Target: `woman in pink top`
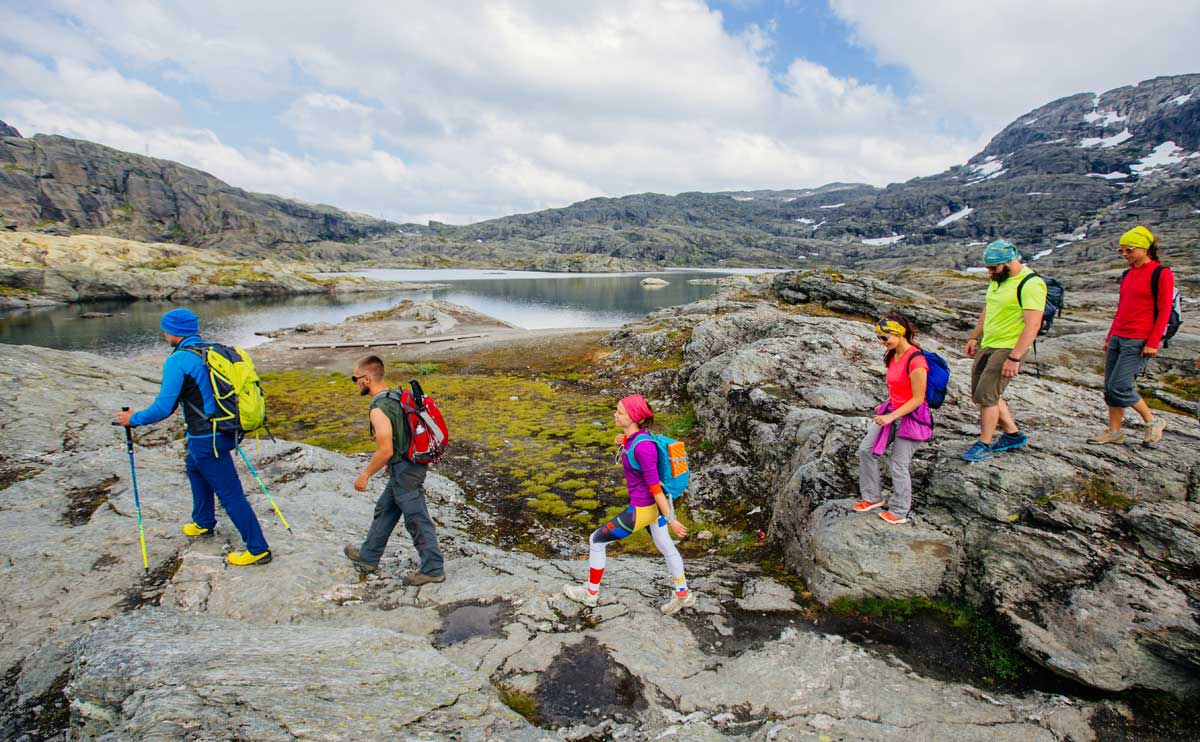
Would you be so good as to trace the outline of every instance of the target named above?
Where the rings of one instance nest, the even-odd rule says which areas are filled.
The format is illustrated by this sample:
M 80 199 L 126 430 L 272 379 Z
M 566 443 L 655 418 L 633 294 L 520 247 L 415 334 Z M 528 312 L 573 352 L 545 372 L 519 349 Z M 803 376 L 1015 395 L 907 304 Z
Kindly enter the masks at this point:
M 917 444 L 930 439 L 932 432 L 932 416 L 925 397 L 928 363 L 918 346 L 913 342 L 915 330 L 908 318 L 892 313 L 879 320 L 875 329 L 878 339 L 886 348 L 884 359 L 887 370 L 888 400 L 875 409 L 876 414 L 858 450 L 860 466 L 860 501 L 854 505 L 854 511 L 865 512 L 884 506 L 880 474 L 880 460 L 890 445 L 889 467 L 891 472 L 893 495 L 887 502 L 888 509 L 880 511 L 880 516 L 889 523 L 896 525 L 906 523 L 911 504 L 911 480 L 909 468 Z
M 588 581 L 583 585 L 570 585 L 564 589 L 565 596 L 589 607 L 598 605 L 600 582 L 605 569 L 607 544 L 624 539 L 643 529 L 648 529 L 653 541 L 664 557 L 673 583 L 673 597 L 659 608 L 666 615 L 695 605 L 696 595 L 688 589 L 682 558 L 671 538 L 671 533 L 683 538 L 688 530 L 676 517 L 670 496 L 665 493 L 658 475 L 658 448 L 648 429 L 653 422 L 653 412 L 641 394 L 624 397 L 617 405 L 614 420 L 622 432 L 617 434 L 618 458 L 622 463 L 630 497 L 630 506 L 592 533 L 589 540 L 590 552 Z M 638 462 L 637 469 L 630 463 L 629 449 Z

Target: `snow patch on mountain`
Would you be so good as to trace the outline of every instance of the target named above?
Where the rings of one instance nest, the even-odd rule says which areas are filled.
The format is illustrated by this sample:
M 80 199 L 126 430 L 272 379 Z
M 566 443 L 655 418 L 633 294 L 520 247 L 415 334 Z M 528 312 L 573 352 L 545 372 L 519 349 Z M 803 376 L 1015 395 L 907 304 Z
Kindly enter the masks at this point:
M 1104 148 L 1108 148 L 1116 146 L 1132 138 L 1133 135 L 1127 127 L 1117 134 L 1107 137 L 1103 137 L 1085 138 L 1080 141 L 1078 146 L 1085 148 L 1097 147 Z
M 889 237 L 873 238 L 861 240 L 862 244 L 874 246 L 881 246 L 895 244 L 904 239 L 906 235 L 897 235 L 893 233 L 893 235 Z
M 948 216 L 937 222 L 937 226 L 942 227 L 964 218 L 970 214 L 975 210 L 971 207 L 967 207 Z
M 1196 157 L 1198 153 L 1189 154 L 1173 141 L 1167 141 L 1160 144 L 1138 162 L 1131 166 L 1132 170 L 1140 176 L 1156 168 L 1178 164 L 1191 157 Z
M 1127 116 L 1117 114 L 1111 111 L 1103 112 L 1093 111 L 1082 116 L 1086 122 L 1096 124 L 1102 128 L 1118 122 L 1127 120 Z

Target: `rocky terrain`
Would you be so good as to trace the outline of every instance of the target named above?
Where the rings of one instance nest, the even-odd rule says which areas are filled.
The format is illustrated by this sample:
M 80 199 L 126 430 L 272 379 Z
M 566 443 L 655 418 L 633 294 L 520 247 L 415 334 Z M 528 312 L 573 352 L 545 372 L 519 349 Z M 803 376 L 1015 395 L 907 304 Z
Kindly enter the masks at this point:
M 812 270 L 736 281 L 715 298 L 658 312 L 611 335 L 614 376 L 635 359 L 679 357 L 637 381 L 659 407 L 693 409 L 697 468 L 686 506 L 762 528 L 803 584 L 803 599 L 756 564 L 713 556 L 688 559 L 689 577 L 701 600 L 696 610 L 665 618 L 655 608 L 669 589 L 659 559 L 626 555 L 612 559 L 601 606 L 588 611 L 560 597 L 562 585 L 582 578 L 586 562 L 498 548 L 478 538 L 504 525 L 447 479 L 432 475 L 427 487 L 448 559 L 448 582 L 416 589 L 398 582 L 414 558 L 401 533 L 392 541 L 380 576 L 361 580 L 339 550 L 363 536 L 375 498 L 351 489 L 362 460 L 286 440 L 245 446 L 295 532 L 285 532 L 251 478 L 243 479 L 276 557 L 265 567 L 234 569 L 221 556 L 241 544 L 225 522 L 214 540 L 190 542 L 178 531 L 191 506 L 174 423 L 137 431 L 136 462 L 151 570 L 142 575 L 127 458 L 110 411 L 152 398 L 158 367 L 29 347 L 0 346 L 0 555 L 0 669 L 6 677 L 0 736 L 29 740 L 158 738 L 333 739 L 397 736 L 467 739 L 998 739 L 1093 740 L 1130 713 L 1122 701 L 1095 695 L 1140 689 L 1193 698 L 1200 675 L 1200 472 L 1194 454 L 1200 435 L 1193 417 L 1168 413 L 1168 436 L 1156 447 L 1086 445 L 1103 418 L 1090 331 L 1060 333 L 1041 380 L 1025 374 L 1010 387 L 1015 412 L 1033 438 L 1030 448 L 970 466 L 957 458 L 977 429 L 965 389 L 968 363 L 957 351 L 973 311 L 869 277 Z M 951 396 L 938 414 L 936 439 L 916 455 L 914 523 L 898 528 L 848 511 L 856 492 L 855 446 L 884 384 L 876 341 L 858 317 L 890 309 L 905 308 L 934 329 L 953 368 Z M 918 646 L 909 660 L 819 627 L 805 603 L 871 599 L 959 599 L 1000 620 L 1028 659 L 1076 684 L 1068 695 L 989 688 L 940 676 Z M 1198 337 L 1181 335 L 1155 374 L 1191 373 Z M 400 307 L 388 321 L 428 324 L 456 317 L 451 307 Z
M 560 597 L 562 585 L 581 578 L 585 561 L 541 559 L 476 543 L 466 533 L 492 517 L 467 504 L 454 484 L 434 474 L 426 485 L 448 559 L 446 584 L 406 588 L 395 577 L 412 565 L 411 549 L 397 536 L 377 577 L 362 580 L 340 553 L 341 544 L 359 540 L 370 518 L 374 497 L 352 491 L 361 460 L 286 441 L 246 445 L 295 534 L 286 533 L 251 480 L 244 483 L 273 547 L 274 561 L 264 567 L 235 569 L 223 563 L 223 551 L 241 546 L 224 520 L 214 540 L 190 542 L 177 530 L 191 507 L 178 442 L 171 424 L 137 431 L 136 463 L 151 571 L 143 578 L 127 458 L 117 429 L 108 425 L 112 408 L 150 399 L 158 371 L 145 365 L 120 365 L 84 354 L 1 346 L 0 398 L 7 413 L 2 418 L 4 489 L 0 490 L 1 552 L 0 665 L 7 669 L 0 724 L 6 739 L 180 738 L 273 740 L 393 738 L 485 740 L 638 739 L 832 739 L 1094 740 L 1088 721 L 1099 705 L 1038 693 L 1016 696 L 922 677 L 902 662 L 804 627 L 788 590 L 750 566 L 709 558 L 689 565 L 694 588 L 704 597 L 696 612 L 665 618 L 656 608 L 670 589 L 658 560 L 632 557 L 613 559 L 602 606 L 586 610 Z M 779 616 L 771 632 L 747 631 L 752 616 Z
M 145 242 L 167 242 L 219 248 L 243 257 L 298 256 L 310 259 L 337 259 L 357 252 L 352 244 L 397 231 L 399 225 L 366 216 L 348 213 L 332 207 L 243 191 L 193 168 L 170 161 L 124 152 L 83 140 L 43 135 L 24 138 L 13 128 L 0 121 L 0 228 L 19 229 L 39 228 L 57 232 L 97 232 Z
M 969 361 L 961 356 L 961 331 L 973 314 L 873 279 L 803 271 L 762 278 L 736 295 L 657 312 L 617 333 L 613 342 L 631 357 L 666 353 L 682 339 L 682 365 L 645 378 L 646 392 L 693 406 L 703 439 L 716 444 L 716 453 L 699 472 L 696 500 L 730 513 L 761 502 L 769 536 L 784 548 L 788 562 L 823 603 L 842 598 L 955 595 L 995 612 L 1017 633 L 1024 654 L 1054 672 L 1100 689 L 1156 688 L 1186 695 L 1200 690 L 1200 561 L 1200 463 L 1194 455 L 1200 435 L 1190 401 L 1180 414 L 1165 413 L 1169 433 L 1157 448 L 1138 447 L 1136 425 L 1127 445 L 1098 447 L 1085 442 L 1106 420 L 1095 363 L 1103 332 L 1058 333 L 1041 359 L 1046 373 L 1040 380 L 1027 373 L 1013 383 L 1006 396 L 1032 441 L 1028 449 L 999 455 L 989 462 L 967 464 L 958 457 L 978 434 L 977 412 L 969 402 Z M 936 415 L 935 441 L 919 450 L 913 467 L 914 527 L 897 529 L 848 510 L 858 492 L 856 447 L 867 426 L 864 414 L 886 395 L 883 370 L 871 325 L 816 313 L 870 316 L 907 303 L 921 326 L 937 328 L 924 347 L 940 350 L 952 366 L 950 395 Z M 1181 373 L 1195 383 L 1198 336 L 1181 335 L 1156 363 L 1162 378 Z
M 146 243 L 92 235 L 58 236 L 40 233 L 0 232 L 0 286 L 7 287 L 0 295 L 0 309 L 113 299 L 169 299 L 178 301 L 245 296 L 321 294 L 401 290 L 415 285 L 375 281 L 354 277 L 323 278 L 317 275 L 321 268 L 294 262 L 269 259 L 237 260 L 216 250 L 191 248 L 173 244 Z

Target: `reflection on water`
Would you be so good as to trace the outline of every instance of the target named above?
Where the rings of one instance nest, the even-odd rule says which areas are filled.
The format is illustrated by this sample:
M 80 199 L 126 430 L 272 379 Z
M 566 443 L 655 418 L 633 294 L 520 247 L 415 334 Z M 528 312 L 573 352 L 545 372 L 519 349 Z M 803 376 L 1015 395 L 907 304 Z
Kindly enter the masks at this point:
M 404 299 L 437 299 L 463 305 L 522 328 L 613 327 L 638 318 L 658 308 L 693 302 L 714 292 L 715 286 L 687 284 L 688 279 L 726 274 L 734 271 L 676 271 L 654 274 L 672 282 L 664 288 L 643 288 L 639 281 L 648 274 L 535 274 L 507 271 L 372 270 L 361 273 L 379 279 L 444 283 L 448 287 L 430 291 L 363 295 L 213 300 L 188 303 L 201 317 L 204 336 L 248 348 L 265 340 L 253 333 L 315 322 L 337 323 L 353 315 L 385 309 Z M 35 345 L 70 350 L 85 350 L 113 357 L 164 349 L 158 318 L 179 303 L 140 301 L 136 302 L 100 302 L 18 312 L 0 316 L 0 342 Z M 112 317 L 84 318 L 83 313 L 108 312 Z

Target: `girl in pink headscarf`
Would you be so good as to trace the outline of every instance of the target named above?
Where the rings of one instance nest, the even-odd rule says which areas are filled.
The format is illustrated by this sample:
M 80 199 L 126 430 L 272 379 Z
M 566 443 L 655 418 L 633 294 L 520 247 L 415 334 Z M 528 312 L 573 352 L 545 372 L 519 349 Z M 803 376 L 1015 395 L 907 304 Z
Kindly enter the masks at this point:
M 588 606 L 597 606 L 601 578 L 605 569 L 607 544 L 623 539 L 644 528 L 648 529 L 655 544 L 665 558 L 674 586 L 672 599 L 661 607 L 662 613 L 671 614 L 695 604 L 695 595 L 688 589 L 681 557 L 669 533 L 684 537 L 688 529 L 676 519 L 671 499 L 663 490 L 658 474 L 658 449 L 647 430 L 653 419 L 653 412 L 643 396 L 635 394 L 623 398 L 617 405 L 613 418 L 621 431 L 615 440 L 623 466 L 630 499 L 630 506 L 591 534 L 589 579 L 584 586 L 570 585 L 563 592 L 570 599 Z M 629 450 L 638 463 L 637 469 L 630 463 Z

